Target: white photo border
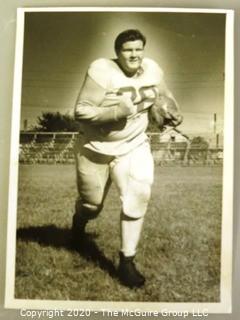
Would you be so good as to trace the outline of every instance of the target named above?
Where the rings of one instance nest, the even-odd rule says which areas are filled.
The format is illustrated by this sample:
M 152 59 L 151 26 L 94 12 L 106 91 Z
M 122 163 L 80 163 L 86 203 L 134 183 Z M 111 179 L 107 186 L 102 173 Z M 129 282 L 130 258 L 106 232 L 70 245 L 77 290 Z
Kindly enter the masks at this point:
M 10 155 L 10 166 L 8 210 L 7 245 L 6 274 L 5 299 L 5 308 L 54 309 L 64 310 L 80 308 L 85 309 L 89 309 L 94 312 L 104 309 L 115 311 L 124 309 L 133 310 L 149 311 L 158 310 L 173 310 L 177 312 L 183 312 L 187 310 L 190 314 L 196 310 L 201 313 L 231 313 L 232 307 L 232 259 L 233 217 L 233 161 L 234 151 L 233 147 L 234 137 L 234 39 L 234 11 L 223 9 L 204 9 L 182 8 L 116 7 L 49 7 L 45 8 L 17 8 L 17 24 L 14 73 L 14 82 L 12 114 L 11 142 Z M 23 57 L 24 27 L 24 17 L 26 12 L 163 12 L 208 13 L 221 13 L 226 14 L 225 60 L 225 88 L 224 111 L 224 152 L 223 175 L 222 214 L 222 226 L 221 249 L 221 276 L 220 289 L 221 295 L 219 303 L 187 303 L 135 302 L 87 301 L 38 300 L 24 299 L 14 299 L 15 270 L 16 234 L 17 197 L 18 175 L 19 168 L 18 163 L 18 151 L 20 126 L 21 96 Z

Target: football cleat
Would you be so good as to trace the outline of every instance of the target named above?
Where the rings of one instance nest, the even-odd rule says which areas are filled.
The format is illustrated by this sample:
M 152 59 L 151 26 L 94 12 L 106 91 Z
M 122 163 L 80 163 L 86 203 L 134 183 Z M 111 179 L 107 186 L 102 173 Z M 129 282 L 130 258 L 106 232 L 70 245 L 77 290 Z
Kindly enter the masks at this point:
M 145 277 L 137 270 L 133 260 L 134 260 L 134 256 L 129 257 L 125 257 L 120 251 L 120 261 L 118 269 L 118 273 L 120 281 L 122 284 L 130 288 L 138 288 L 143 286 L 145 282 Z

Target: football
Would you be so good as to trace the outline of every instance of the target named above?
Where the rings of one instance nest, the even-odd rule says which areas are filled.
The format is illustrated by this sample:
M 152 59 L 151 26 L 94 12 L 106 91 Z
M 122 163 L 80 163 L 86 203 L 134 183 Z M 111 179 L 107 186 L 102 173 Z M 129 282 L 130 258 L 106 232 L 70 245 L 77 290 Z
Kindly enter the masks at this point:
M 167 126 L 171 126 L 175 127 L 182 123 L 183 119 L 183 117 L 180 113 L 179 107 L 178 106 L 174 100 L 169 97 L 163 95 L 159 95 L 161 96 L 158 96 L 155 102 L 151 108 L 150 107 L 149 115 L 150 119 L 157 124 L 160 130 L 162 130 Z

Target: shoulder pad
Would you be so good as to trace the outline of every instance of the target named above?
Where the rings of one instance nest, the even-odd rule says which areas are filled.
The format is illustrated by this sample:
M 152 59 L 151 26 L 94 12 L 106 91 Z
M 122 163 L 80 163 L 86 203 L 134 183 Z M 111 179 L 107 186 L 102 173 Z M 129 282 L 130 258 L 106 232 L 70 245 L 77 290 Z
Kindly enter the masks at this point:
M 153 60 L 149 58 L 144 58 L 142 64 L 144 71 L 150 74 L 160 81 L 161 81 L 164 75 L 164 73 L 163 71 L 157 63 Z
M 112 61 L 104 58 L 100 58 L 91 63 L 91 64 L 88 70 L 88 75 L 97 83 L 101 86 L 106 89 L 107 88 L 111 78 L 112 65 Z

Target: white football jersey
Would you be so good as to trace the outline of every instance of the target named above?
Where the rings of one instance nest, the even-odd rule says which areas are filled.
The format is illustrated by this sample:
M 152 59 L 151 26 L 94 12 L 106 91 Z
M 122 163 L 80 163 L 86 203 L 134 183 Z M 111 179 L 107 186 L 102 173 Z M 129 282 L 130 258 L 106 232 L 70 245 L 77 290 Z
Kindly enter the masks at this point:
M 124 119 L 99 126 L 95 126 L 90 124 L 84 124 L 85 147 L 97 152 L 109 155 L 121 155 L 128 152 L 142 143 L 147 139 L 145 132 L 148 125 L 148 110 L 154 102 L 158 91 L 157 87 L 161 82 L 163 78 L 163 72 L 156 62 L 147 58 L 143 59 L 141 68 L 137 74 L 133 77 L 127 77 L 114 60 L 105 59 L 101 58 L 93 62 L 88 69 L 88 76 L 92 78 L 98 85 L 102 87 L 105 93 L 105 98 L 102 105 L 107 105 L 112 101 L 116 101 L 119 95 L 125 95 L 129 97 L 137 107 L 137 114 Z

